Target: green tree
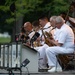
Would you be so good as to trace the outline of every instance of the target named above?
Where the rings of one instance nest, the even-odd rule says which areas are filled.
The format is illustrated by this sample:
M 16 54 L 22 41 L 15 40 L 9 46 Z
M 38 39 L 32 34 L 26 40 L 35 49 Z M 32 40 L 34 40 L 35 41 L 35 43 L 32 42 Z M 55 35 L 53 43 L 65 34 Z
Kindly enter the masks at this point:
M 20 31 L 21 26 L 25 23 L 23 22 L 30 21 L 31 22 L 39 18 L 39 16 L 41 16 L 43 14 L 47 14 L 48 18 L 49 17 L 53 15 L 57 15 L 61 14 L 59 13 L 63 11 L 67 12 L 69 8 L 71 1 L 69 0 L 0 0 L 0 18 L 1 16 L 0 21 L 1 22 L 0 25 L 1 23 L 0 28 L 0 32 L 3 32 L 8 31 L 13 37 L 14 39 L 15 34 L 19 33 Z M 15 3 L 16 10 L 14 11 L 16 12 L 12 12 L 10 9 L 11 4 L 12 4 Z

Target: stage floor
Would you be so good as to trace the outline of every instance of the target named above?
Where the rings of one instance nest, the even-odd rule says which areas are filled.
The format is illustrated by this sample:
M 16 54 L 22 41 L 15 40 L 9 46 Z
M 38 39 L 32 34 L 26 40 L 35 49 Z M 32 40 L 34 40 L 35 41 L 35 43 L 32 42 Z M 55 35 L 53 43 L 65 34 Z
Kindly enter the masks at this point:
M 21 72 L 23 73 L 21 75 L 75 75 L 75 70 L 69 70 L 69 71 L 57 72 L 52 73 L 44 72 L 40 72 L 34 73 L 36 72 L 32 73 L 28 72 L 29 71 L 25 72 Z M 0 70 L 0 75 L 20 75 L 20 73 L 19 71 L 13 71 L 12 74 L 9 74 L 9 71 L 3 70 L 4 69 Z

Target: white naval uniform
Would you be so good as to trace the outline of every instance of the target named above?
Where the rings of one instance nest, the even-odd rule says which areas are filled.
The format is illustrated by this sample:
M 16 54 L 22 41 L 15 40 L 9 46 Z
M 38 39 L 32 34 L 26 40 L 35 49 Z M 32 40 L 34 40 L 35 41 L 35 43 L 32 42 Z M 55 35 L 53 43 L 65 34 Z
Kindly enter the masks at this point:
M 38 63 L 40 63 L 38 64 L 40 69 L 48 68 L 46 67 L 47 62 L 46 62 L 46 56 L 45 56 L 46 54 L 45 54 L 45 51 L 44 48 L 47 48 L 49 46 L 44 44 L 45 41 L 43 41 L 41 42 L 43 46 L 37 47 L 35 49 L 37 49 L 38 52 L 39 52 L 39 62 Z M 45 31 L 49 32 L 50 30 L 52 30 L 53 27 L 50 27 L 51 25 L 50 25 L 50 22 L 47 23 L 44 27 L 44 29 L 43 32 L 45 32 Z M 39 32 L 41 34 L 40 37 L 42 36 L 42 38 L 44 38 L 44 36 L 42 36 L 42 30 Z M 48 28 L 49 26 L 50 28 Z M 45 46 L 47 46 L 45 47 Z M 43 47 L 44 47 L 44 48 Z
M 46 23 L 46 24 L 43 28 L 44 30 L 43 31 L 44 33 L 47 32 L 49 33 L 53 28 L 50 24 L 50 22 Z M 42 34 L 40 36 L 43 40 L 44 38 L 44 36 L 41 29 L 41 32 L 38 33 Z M 41 44 L 43 45 L 45 42 L 46 41 L 42 41 Z M 52 32 L 51 32 L 52 34 L 54 33 Z
M 58 62 L 56 56 L 58 54 L 71 53 L 75 52 L 74 51 L 74 34 L 72 30 L 68 25 L 64 24 L 60 29 L 56 29 L 54 33 L 54 38 L 57 42 L 58 40 L 58 43 L 62 43 L 64 45 L 60 47 L 61 46 L 55 46 L 46 48 L 46 54 L 48 61 L 48 65 L 51 66 L 55 66 L 56 67 L 56 61 L 58 65 L 57 66 L 57 67 L 61 68 L 61 67 Z

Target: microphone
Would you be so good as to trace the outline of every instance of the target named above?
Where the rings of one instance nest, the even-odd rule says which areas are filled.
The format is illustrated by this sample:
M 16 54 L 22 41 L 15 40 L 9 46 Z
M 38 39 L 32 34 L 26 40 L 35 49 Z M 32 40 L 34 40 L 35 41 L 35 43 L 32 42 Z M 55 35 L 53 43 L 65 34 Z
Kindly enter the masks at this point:
M 22 62 L 20 67 L 24 67 L 30 62 L 27 58 Z
M 36 41 L 36 39 L 41 35 L 37 32 L 35 32 L 35 34 L 33 36 L 30 41 L 32 42 Z

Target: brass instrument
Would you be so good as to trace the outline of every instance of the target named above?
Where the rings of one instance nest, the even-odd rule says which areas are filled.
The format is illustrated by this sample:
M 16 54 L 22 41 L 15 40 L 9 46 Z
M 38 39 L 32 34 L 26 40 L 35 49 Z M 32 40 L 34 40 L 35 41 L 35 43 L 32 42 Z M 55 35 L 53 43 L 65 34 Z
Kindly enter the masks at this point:
M 47 32 L 46 30 L 45 32 L 46 36 L 50 39 L 54 39 L 53 38 L 52 34 Z
M 41 44 L 40 41 L 34 41 L 33 43 L 34 47 L 38 47 L 42 45 Z
M 53 44 L 53 43 L 48 40 L 51 39 L 53 40 L 52 34 L 47 32 L 46 30 L 44 34 L 43 30 L 42 28 L 42 33 L 44 37 L 45 41 L 45 43 L 49 46 L 55 46 L 55 44 Z M 53 29 L 52 28 L 52 30 L 53 30 Z

